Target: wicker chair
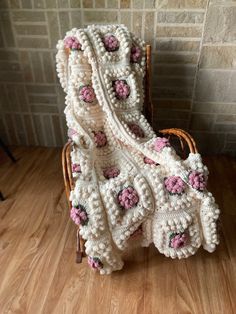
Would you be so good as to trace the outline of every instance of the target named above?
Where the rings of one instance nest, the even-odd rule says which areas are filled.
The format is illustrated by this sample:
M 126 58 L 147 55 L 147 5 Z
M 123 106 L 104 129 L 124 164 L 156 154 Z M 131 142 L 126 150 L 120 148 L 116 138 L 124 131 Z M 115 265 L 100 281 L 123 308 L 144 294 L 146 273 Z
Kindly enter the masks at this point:
M 145 91 L 144 112 L 145 116 L 152 126 L 153 118 L 153 105 L 151 99 L 150 87 L 151 87 L 150 81 L 151 75 L 151 46 L 147 44 L 146 49 L 146 74 L 144 82 L 145 86 Z M 71 208 L 71 203 L 69 199 L 70 191 L 74 189 L 74 184 L 72 174 L 70 154 L 71 150 L 71 142 L 67 142 L 64 147 L 62 153 L 62 164 L 64 180 L 66 195 L 68 201 L 69 209 Z M 181 150 L 183 154 L 183 159 L 185 156 L 185 150 L 186 146 L 191 153 L 197 153 L 197 150 L 195 142 L 191 136 L 185 131 L 180 129 L 174 128 L 169 129 L 165 129 L 158 132 L 165 136 L 167 136 L 170 140 L 173 136 L 178 139 L 180 143 Z M 77 229 L 77 240 L 76 263 L 82 263 L 82 257 L 86 256 L 84 246 L 84 240 L 80 237 L 79 232 L 79 226 Z

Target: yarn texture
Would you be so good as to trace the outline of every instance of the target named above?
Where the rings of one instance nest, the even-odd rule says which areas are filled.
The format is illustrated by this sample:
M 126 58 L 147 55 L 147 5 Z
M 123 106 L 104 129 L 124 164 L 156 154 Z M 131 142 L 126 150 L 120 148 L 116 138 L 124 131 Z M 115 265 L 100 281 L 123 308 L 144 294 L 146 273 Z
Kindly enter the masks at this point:
M 72 206 L 70 215 L 75 224 L 80 225 L 80 235 L 86 240 L 85 247 L 89 266 L 102 274 L 109 274 L 123 267 L 122 252 L 129 244 L 131 235 L 141 233 L 143 247 L 153 243 L 161 254 L 173 258 L 185 258 L 194 254 L 201 245 L 210 252 L 214 251 L 218 242 L 217 223 L 220 211 L 211 193 L 206 190 L 208 172 L 199 154 L 190 153 L 187 159 L 183 160 L 175 152 L 168 139 L 157 136 L 141 112 L 144 101 L 143 81 L 145 73 L 145 43 L 128 31 L 124 25 L 90 25 L 84 29 L 73 29 L 67 32 L 65 38 L 58 41 L 56 58 L 58 76 L 62 87 L 66 93 L 65 112 L 68 129 L 68 135 L 73 147 L 71 154 L 74 188 L 69 196 Z

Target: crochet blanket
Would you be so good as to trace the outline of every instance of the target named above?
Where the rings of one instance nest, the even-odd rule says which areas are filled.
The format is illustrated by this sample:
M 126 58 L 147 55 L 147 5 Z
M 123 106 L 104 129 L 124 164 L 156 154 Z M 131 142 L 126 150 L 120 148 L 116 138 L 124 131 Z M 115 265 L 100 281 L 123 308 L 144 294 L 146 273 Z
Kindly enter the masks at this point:
M 75 182 L 75 187 L 70 196 L 72 204 L 71 217 L 76 224 L 80 226 L 80 234 L 86 241 L 85 247 L 89 265 L 103 274 L 108 274 L 123 267 L 121 252 L 127 247 L 130 236 L 142 226 L 142 245 L 147 246 L 152 242 L 161 253 L 172 258 L 185 258 L 194 254 L 201 245 L 209 252 L 213 252 L 218 243 L 217 222 L 220 212 L 211 193 L 206 190 L 206 184 L 208 173 L 207 168 L 202 164 L 201 155 L 190 153 L 186 160 L 181 160 L 166 138 L 157 137 L 145 118 L 141 113 L 144 99 L 143 79 L 145 74 L 145 43 L 128 31 L 124 25 L 92 26 L 82 29 L 73 29 L 67 33 L 65 39 L 58 42 L 56 59 L 59 79 L 66 94 L 66 105 L 65 112 L 68 128 L 68 134 L 74 144 L 71 154 L 73 175 Z

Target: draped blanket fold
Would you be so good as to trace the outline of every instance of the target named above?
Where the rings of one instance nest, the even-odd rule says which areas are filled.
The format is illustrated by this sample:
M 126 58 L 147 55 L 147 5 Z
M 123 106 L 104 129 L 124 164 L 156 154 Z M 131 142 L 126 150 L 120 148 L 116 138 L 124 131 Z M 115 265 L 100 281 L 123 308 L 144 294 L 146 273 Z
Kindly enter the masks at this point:
M 73 29 L 67 33 L 65 39 L 58 42 L 56 59 L 59 79 L 66 94 L 66 105 L 65 112 L 68 128 L 68 134 L 74 146 L 71 153 L 72 169 L 75 186 L 70 196 L 72 207 L 70 215 L 76 224 L 80 225 L 80 234 L 86 241 L 86 250 L 89 265 L 103 274 L 108 274 L 123 267 L 122 252 L 128 245 L 130 236 L 142 227 L 142 245 L 147 246 L 153 242 L 160 253 L 173 258 L 183 258 L 193 255 L 201 245 L 211 253 L 218 243 L 217 222 L 220 212 L 211 193 L 206 190 L 208 172 L 199 155 L 190 153 L 187 159 L 181 160 L 166 138 L 157 137 L 141 112 L 144 100 L 143 80 L 145 73 L 145 43 L 128 31 L 124 25 L 92 26 L 82 29 Z

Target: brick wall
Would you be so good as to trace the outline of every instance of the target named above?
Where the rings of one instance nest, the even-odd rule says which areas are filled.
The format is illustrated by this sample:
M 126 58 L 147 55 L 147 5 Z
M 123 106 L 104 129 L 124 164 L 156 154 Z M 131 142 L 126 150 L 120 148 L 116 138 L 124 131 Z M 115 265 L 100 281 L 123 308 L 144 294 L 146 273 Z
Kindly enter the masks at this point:
M 155 105 L 155 128 L 178 127 L 189 130 L 194 136 L 202 152 L 209 153 L 236 152 L 236 5 L 236 1 L 224 0 L 145 0 L 0 0 L 0 133 L 7 143 L 12 144 L 59 146 L 66 141 L 66 130 L 64 116 L 64 95 L 56 77 L 55 68 L 55 46 L 58 39 L 63 38 L 66 31 L 73 27 L 81 27 L 95 23 L 123 23 L 153 46 L 153 98 Z

